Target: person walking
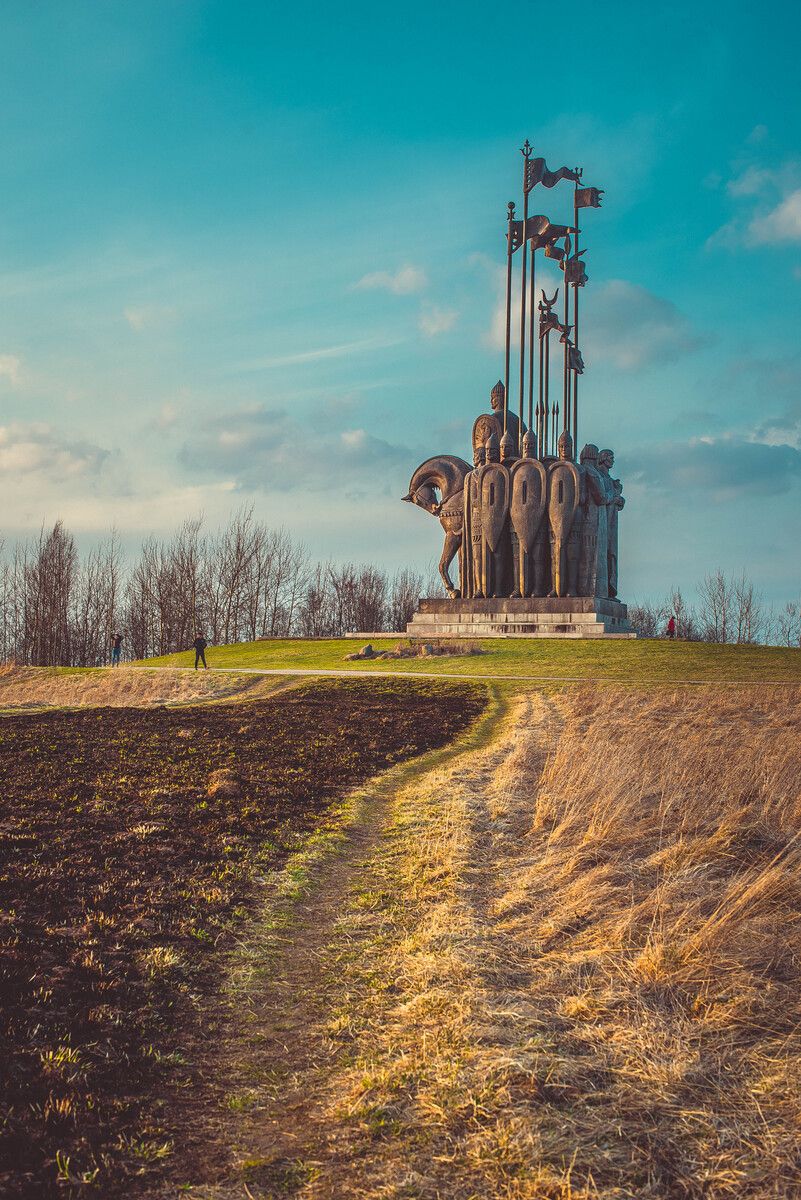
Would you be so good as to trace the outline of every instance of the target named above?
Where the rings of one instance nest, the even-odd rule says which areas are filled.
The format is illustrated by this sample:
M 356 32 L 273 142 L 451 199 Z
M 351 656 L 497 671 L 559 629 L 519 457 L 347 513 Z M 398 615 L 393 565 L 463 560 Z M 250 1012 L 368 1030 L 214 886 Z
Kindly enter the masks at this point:
M 111 663 L 112 667 L 119 667 L 121 655 L 122 634 L 116 633 L 113 637 Z
M 205 650 L 207 646 L 207 642 L 203 636 L 199 634 L 196 638 L 193 644 L 195 651 L 195 668 L 197 671 L 200 660 L 202 661 L 204 668 L 208 670 L 205 654 Z
M 667 637 L 671 640 L 675 640 L 676 626 L 675 619 L 673 615 L 671 615 L 668 621 L 667 626 Z

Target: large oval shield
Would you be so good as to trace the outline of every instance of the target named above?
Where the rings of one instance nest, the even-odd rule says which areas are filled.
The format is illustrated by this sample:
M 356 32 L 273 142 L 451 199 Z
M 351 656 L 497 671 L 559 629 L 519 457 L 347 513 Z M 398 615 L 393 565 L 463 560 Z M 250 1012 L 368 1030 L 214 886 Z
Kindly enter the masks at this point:
M 530 552 L 543 518 L 547 501 L 547 480 L 545 468 L 539 460 L 522 459 L 513 464 L 510 471 L 511 489 L 510 514 L 513 527 L 524 550 Z
M 556 539 L 560 541 L 568 537 L 574 521 L 580 498 L 580 478 L 578 469 L 574 463 L 564 460 L 558 460 L 548 468 L 548 513 L 550 526 Z
M 481 515 L 482 533 L 487 544 L 493 553 L 497 550 L 506 522 L 509 510 L 509 473 L 507 468 L 497 463 L 489 463 L 481 469 Z

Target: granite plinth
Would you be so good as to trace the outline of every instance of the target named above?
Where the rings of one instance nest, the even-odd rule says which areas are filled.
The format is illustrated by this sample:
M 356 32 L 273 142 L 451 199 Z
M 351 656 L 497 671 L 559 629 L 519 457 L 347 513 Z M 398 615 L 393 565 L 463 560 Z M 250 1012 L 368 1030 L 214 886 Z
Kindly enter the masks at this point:
M 536 597 L 532 598 L 465 599 L 423 598 L 407 628 L 407 635 L 415 638 L 466 637 L 475 638 L 498 637 L 559 637 L 564 638 L 635 637 L 628 620 L 626 604 L 616 600 L 593 597 Z

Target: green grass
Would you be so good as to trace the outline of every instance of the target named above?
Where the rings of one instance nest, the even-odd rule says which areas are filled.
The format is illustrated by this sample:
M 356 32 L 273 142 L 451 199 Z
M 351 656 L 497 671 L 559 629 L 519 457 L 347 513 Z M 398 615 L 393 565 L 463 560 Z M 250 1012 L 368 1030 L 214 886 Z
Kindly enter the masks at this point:
M 207 657 L 210 667 L 319 670 L 402 671 L 483 677 L 537 677 L 639 682 L 717 681 L 801 683 L 801 650 L 759 646 L 726 646 L 657 640 L 608 640 L 508 639 L 487 639 L 481 643 L 487 653 L 482 655 L 371 662 L 347 662 L 345 656 L 361 648 L 362 642 L 349 639 L 315 640 L 270 640 L 208 648 Z M 194 666 L 194 651 L 146 660 L 148 666 Z M 394 642 L 380 642 L 376 646 L 393 647 Z

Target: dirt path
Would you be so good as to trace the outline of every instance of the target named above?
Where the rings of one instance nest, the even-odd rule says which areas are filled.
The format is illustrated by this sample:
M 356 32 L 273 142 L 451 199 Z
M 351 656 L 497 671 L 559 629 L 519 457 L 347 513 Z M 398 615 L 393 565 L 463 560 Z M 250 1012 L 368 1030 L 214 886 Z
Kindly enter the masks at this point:
M 245 965 L 226 1026 L 210 1033 L 216 1047 L 205 1096 L 187 1096 L 187 1113 L 193 1113 L 192 1174 L 160 1193 L 175 1196 L 177 1183 L 193 1183 L 191 1194 L 205 1200 L 294 1195 L 329 1200 L 341 1197 L 473 1197 L 540 1194 L 507 1190 L 510 1169 L 503 1155 L 476 1153 L 477 1122 L 488 1102 L 488 1083 L 506 1077 L 508 1049 L 527 1013 L 525 963 L 509 963 L 508 944 L 496 937 L 498 907 L 516 870 L 524 868 L 533 789 L 557 730 L 556 720 L 540 696 L 516 700 L 510 711 L 499 706 L 461 744 L 418 767 L 390 774 L 362 794 L 338 844 L 307 871 L 309 887 L 281 916 L 274 903 L 287 881 L 275 881 L 260 921 L 243 950 Z
M 443 671 L 433 672 L 390 669 L 359 669 L 221 667 L 208 668 L 207 675 L 220 674 L 299 677 L 348 677 L 371 678 L 393 677 L 416 679 L 456 680 L 471 682 L 510 682 L 524 685 L 528 683 L 536 684 L 589 683 L 639 687 L 660 684 L 666 686 L 720 686 L 751 687 L 756 686 L 799 687 L 799 680 L 768 680 L 752 679 L 734 680 L 720 679 L 627 678 L 587 676 L 540 675 Z M 192 667 L 171 667 L 160 669 L 197 674 Z M 129 670 L 153 671 L 157 668 L 131 666 Z

